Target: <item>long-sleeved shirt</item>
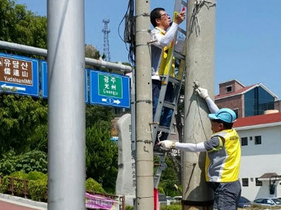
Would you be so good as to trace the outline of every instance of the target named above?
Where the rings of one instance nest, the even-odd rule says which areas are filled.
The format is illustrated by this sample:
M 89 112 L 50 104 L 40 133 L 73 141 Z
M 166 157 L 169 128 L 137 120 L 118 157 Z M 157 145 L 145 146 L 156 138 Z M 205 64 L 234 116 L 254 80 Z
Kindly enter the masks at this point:
M 178 24 L 177 24 L 173 22 L 171 26 L 168 30 L 167 32 L 162 29 L 158 28 L 160 27 L 155 27 L 151 32 L 151 38 L 153 42 L 154 40 L 156 41 L 152 43 L 151 50 L 151 56 L 152 74 L 152 79 L 154 79 L 159 80 L 159 76 L 158 71 L 160 60 L 161 59 L 164 47 L 168 46 L 172 41 L 175 37 L 178 28 Z

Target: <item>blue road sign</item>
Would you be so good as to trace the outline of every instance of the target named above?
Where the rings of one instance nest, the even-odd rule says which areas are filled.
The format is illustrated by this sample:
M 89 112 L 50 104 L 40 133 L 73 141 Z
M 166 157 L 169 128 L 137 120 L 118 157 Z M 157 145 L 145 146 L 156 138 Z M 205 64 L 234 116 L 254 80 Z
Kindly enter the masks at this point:
M 46 61 L 42 61 L 41 64 L 41 74 L 42 94 L 43 97 L 46 98 L 48 97 L 48 68 L 47 63 Z M 87 85 L 88 78 L 87 71 L 86 69 L 84 70 L 85 74 L 85 102 L 87 103 L 89 102 L 88 95 L 88 83 Z
M 48 97 L 48 82 L 47 67 L 47 62 L 45 61 L 41 61 L 41 85 L 42 95 L 45 99 L 46 98 Z
M 128 76 L 124 76 L 116 74 L 114 74 L 91 70 L 90 73 L 90 103 L 92 104 L 96 104 L 116 107 L 123 108 L 130 108 L 130 79 Z
M 0 91 L 4 91 L 10 93 L 15 93 L 24 95 L 39 96 L 39 76 L 38 65 L 38 61 L 39 60 L 21 56 L 16 56 L 5 54 L 0 53 Z

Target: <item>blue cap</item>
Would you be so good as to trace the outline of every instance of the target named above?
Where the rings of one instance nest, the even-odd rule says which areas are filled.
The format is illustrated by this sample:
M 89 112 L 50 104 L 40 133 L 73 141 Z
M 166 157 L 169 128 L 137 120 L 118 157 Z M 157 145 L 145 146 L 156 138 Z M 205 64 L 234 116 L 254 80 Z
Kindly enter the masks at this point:
M 234 111 L 228 108 L 223 108 L 221 109 L 215 113 L 209 114 L 208 115 L 209 119 L 214 120 L 219 120 L 223 121 L 227 123 L 233 123 L 236 119 L 236 115 Z

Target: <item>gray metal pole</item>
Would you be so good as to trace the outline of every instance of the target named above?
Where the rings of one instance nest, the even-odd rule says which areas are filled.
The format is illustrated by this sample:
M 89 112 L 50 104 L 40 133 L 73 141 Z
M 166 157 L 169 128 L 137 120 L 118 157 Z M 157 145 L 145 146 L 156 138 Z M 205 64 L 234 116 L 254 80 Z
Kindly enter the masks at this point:
M 85 95 L 84 75 L 85 63 L 85 59 L 84 46 L 85 42 L 84 33 L 84 0 L 74 0 L 70 1 L 66 0 L 48 0 L 47 8 L 48 22 L 48 78 L 49 84 L 48 89 L 49 93 L 48 104 L 49 104 L 48 125 L 49 132 L 48 141 L 48 209 L 53 210 L 60 210 L 65 209 L 72 210 L 85 209 Z
M 14 51 L 25 53 L 42 56 L 47 57 L 47 50 L 42 48 L 38 48 L 30 46 L 18 44 L 16 43 L 12 43 L 4 41 L 0 41 L 0 49 L 4 49 Z M 97 67 L 103 67 L 108 68 L 114 70 L 119 70 L 122 72 L 127 73 L 132 72 L 132 68 L 129 66 L 118 63 L 106 62 L 108 61 L 94 59 L 92 58 L 85 58 L 85 64 L 87 65 L 91 65 Z
M 200 86 L 208 89 L 210 96 L 214 96 L 214 86 L 215 46 L 215 6 L 212 1 L 202 1 L 188 0 L 187 37 L 187 45 L 186 57 L 187 71 L 185 85 L 185 105 L 184 142 L 193 143 L 198 143 L 206 140 L 211 134 L 210 123 L 207 116 L 208 109 L 205 103 L 198 95 L 194 94 L 194 82 L 198 82 Z M 182 178 L 183 188 L 183 209 L 211 209 L 212 197 L 212 192 L 206 185 L 204 169 L 205 159 L 205 153 L 199 153 L 183 152 L 183 157 L 182 161 L 183 165 L 183 174 Z
M 148 43 L 150 40 L 150 20 L 149 16 L 150 10 L 150 1 L 136 0 L 136 142 L 136 184 L 136 208 L 142 210 L 153 210 L 153 146 L 150 126 L 150 122 L 152 122 L 152 97 L 151 74 L 150 45 L 149 47 Z

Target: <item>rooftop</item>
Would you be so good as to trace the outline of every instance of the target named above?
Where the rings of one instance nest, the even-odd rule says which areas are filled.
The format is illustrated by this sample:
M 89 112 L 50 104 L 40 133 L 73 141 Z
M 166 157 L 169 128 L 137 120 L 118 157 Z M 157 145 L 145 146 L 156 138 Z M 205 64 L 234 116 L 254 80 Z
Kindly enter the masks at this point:
M 252 86 L 248 86 L 240 89 L 234 92 L 232 92 L 224 94 L 219 94 L 215 96 L 215 100 L 217 100 L 223 98 L 232 96 L 241 94 L 247 91 L 253 87 L 257 85 L 250 85 Z
M 281 113 L 279 112 L 277 113 L 261 115 L 249 116 L 250 117 L 239 118 L 235 121 L 234 126 L 234 128 L 248 126 L 258 125 L 267 124 L 275 123 L 280 122 L 281 124 Z

